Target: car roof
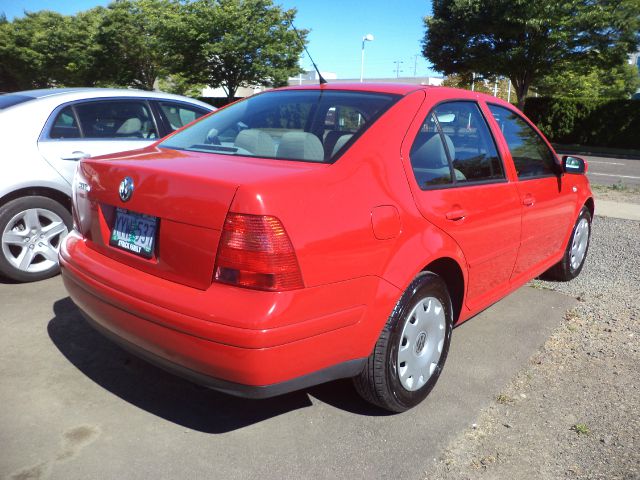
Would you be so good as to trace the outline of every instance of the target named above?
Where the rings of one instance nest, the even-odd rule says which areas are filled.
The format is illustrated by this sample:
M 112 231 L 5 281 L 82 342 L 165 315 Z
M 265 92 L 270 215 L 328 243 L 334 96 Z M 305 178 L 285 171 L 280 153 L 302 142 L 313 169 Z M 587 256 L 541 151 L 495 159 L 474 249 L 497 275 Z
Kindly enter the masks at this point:
M 505 104 L 507 103 L 498 98 L 484 93 L 462 89 L 440 86 L 414 84 L 365 82 L 361 83 L 346 83 L 336 82 L 332 83 L 297 85 L 277 89 L 280 90 L 316 90 L 349 91 L 395 94 L 403 96 L 416 91 L 434 92 L 436 91 L 455 99 L 481 99 L 495 103 Z
M 84 99 L 111 97 L 135 97 L 184 101 L 190 102 L 211 110 L 215 109 L 210 105 L 192 98 L 162 92 L 133 89 L 119 88 L 99 88 L 79 87 L 77 88 L 57 88 L 29 90 L 8 93 L 4 95 L 14 95 L 24 97 L 28 97 L 34 100 L 38 100 L 51 99 L 55 98 L 62 101 Z

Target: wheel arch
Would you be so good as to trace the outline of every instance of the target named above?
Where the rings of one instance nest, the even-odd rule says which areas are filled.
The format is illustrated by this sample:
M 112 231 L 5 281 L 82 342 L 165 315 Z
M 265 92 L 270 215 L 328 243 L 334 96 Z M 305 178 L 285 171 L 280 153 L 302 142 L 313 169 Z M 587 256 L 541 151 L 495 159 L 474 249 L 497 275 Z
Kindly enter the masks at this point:
M 431 262 L 424 267 L 422 271 L 430 271 L 440 276 L 446 284 L 450 294 L 452 303 L 454 324 L 457 322 L 460 316 L 464 302 L 465 283 L 463 271 L 457 261 L 449 257 L 442 257 Z
M 586 206 L 590 213 L 592 219 L 593 219 L 595 211 L 595 205 L 594 200 L 592 197 L 588 197 L 590 198 L 587 198 L 584 204 L 584 206 Z
M 71 206 L 72 202 L 70 197 L 62 191 L 47 187 L 26 187 L 15 190 L 3 196 L 0 200 L 0 207 L 13 200 L 20 198 L 31 196 L 40 196 L 48 198 L 57 202 L 64 206 L 71 213 Z

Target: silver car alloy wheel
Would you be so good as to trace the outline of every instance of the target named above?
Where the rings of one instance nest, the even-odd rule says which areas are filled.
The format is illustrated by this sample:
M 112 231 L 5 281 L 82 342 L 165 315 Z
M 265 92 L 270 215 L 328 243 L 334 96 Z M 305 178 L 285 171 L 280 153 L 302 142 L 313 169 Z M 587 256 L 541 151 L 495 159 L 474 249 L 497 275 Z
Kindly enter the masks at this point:
M 586 218 L 582 218 L 576 227 L 570 252 L 570 259 L 571 267 L 574 271 L 579 268 L 583 261 L 586 253 L 590 234 L 590 226 L 588 221 Z
M 21 271 L 31 273 L 37 273 L 46 271 L 58 265 L 58 251 L 62 240 L 69 231 L 61 217 L 52 211 L 41 208 L 32 208 L 20 212 L 13 216 L 2 233 L 2 252 L 5 258 L 12 266 Z
M 416 391 L 426 384 L 436 368 L 441 356 L 446 334 L 446 321 L 444 308 L 438 299 L 431 297 L 425 297 L 418 302 L 407 317 L 400 338 L 397 357 L 398 375 L 402 386 L 409 391 Z

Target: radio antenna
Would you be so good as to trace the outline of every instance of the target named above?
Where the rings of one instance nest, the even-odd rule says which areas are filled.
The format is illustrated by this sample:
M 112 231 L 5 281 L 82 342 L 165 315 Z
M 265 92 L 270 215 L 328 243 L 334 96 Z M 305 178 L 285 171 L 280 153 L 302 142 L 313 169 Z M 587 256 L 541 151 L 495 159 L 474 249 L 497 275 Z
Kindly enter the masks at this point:
M 299 33 L 294 25 L 290 16 L 286 16 L 297 37 L 304 50 L 311 62 L 318 75 L 320 85 L 328 83 L 323 77 L 308 51 Z

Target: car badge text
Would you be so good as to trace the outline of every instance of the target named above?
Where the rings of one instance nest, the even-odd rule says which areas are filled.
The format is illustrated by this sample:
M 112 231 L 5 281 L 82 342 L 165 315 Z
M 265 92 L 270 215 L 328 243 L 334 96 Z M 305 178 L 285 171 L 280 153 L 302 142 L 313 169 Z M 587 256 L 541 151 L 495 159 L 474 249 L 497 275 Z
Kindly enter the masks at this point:
M 134 183 L 131 177 L 126 176 L 121 182 L 119 188 L 119 194 L 120 198 L 123 202 L 127 202 L 131 197 L 133 193 L 134 189 Z

